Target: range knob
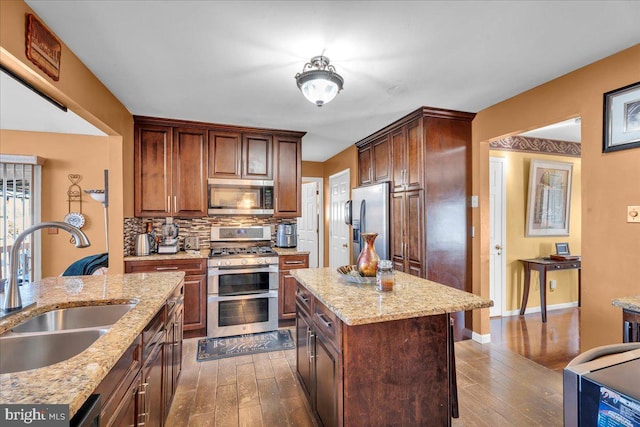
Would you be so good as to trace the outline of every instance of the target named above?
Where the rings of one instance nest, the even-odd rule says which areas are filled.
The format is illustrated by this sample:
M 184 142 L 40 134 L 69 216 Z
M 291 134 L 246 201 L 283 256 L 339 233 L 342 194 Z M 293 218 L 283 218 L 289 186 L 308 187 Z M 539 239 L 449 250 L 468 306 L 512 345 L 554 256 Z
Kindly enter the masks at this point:
M 246 259 L 242 259 L 241 262 L 241 264 L 246 265 L 248 262 L 248 260 Z
M 271 259 L 269 258 L 265 258 L 264 261 L 265 264 L 269 264 L 271 261 Z
M 226 260 L 225 263 L 226 266 L 232 265 L 231 264 L 230 260 Z

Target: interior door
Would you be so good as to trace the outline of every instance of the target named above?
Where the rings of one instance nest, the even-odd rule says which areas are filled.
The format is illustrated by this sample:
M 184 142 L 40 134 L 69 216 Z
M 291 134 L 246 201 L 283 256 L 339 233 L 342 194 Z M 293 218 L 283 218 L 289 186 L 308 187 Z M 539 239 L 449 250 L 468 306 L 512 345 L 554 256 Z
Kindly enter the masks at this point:
M 503 298 L 504 292 L 504 278 L 506 273 L 505 256 L 505 243 L 506 199 L 505 194 L 506 190 L 505 173 L 505 159 L 491 156 L 490 161 L 490 299 L 494 300 L 494 305 L 490 310 L 490 316 L 501 316 L 504 304 Z
M 297 219 L 298 240 L 296 248 L 300 251 L 309 251 L 309 268 L 317 268 L 319 263 L 319 251 L 318 208 L 318 187 L 316 182 L 306 182 L 302 184 L 302 216 Z
M 330 227 L 329 242 L 330 248 L 329 267 L 338 267 L 350 264 L 349 237 L 349 226 L 345 223 L 344 216 L 344 206 L 349 197 L 350 173 L 348 169 L 333 175 L 329 177 L 330 193 Z

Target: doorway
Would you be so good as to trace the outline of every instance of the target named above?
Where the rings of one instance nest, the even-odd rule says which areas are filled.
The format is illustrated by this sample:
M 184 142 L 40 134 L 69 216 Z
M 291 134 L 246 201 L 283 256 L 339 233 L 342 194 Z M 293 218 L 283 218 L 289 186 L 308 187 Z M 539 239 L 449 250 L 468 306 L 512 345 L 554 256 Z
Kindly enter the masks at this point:
M 350 170 L 346 169 L 329 177 L 330 199 L 329 203 L 330 207 L 329 229 L 329 266 L 335 268 L 350 264 L 350 242 L 349 227 L 345 221 L 345 212 L 344 207 L 346 202 L 350 196 Z
M 490 308 L 490 317 L 502 316 L 504 304 L 504 291 L 505 269 L 506 269 L 504 252 L 506 251 L 505 245 L 506 229 L 506 159 L 499 157 L 490 157 L 490 173 L 489 182 L 490 206 L 490 297 L 494 302 L 494 306 Z
M 323 197 L 323 178 L 308 178 L 302 177 L 302 216 L 297 219 L 298 241 L 297 249 L 300 251 L 309 251 L 309 268 L 315 268 L 324 266 L 324 238 Z

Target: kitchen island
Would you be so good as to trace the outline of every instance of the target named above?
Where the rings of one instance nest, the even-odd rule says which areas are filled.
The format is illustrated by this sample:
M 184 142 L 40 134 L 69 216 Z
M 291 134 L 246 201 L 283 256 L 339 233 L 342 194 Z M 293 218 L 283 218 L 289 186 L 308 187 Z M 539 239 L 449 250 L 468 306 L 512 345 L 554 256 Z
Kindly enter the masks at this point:
M 0 333 L 4 333 L 20 323 L 39 314 L 60 308 L 112 304 L 134 304 L 136 305 L 114 324 L 88 348 L 70 359 L 42 368 L 0 375 L 0 404 L 68 404 L 70 417 L 74 415 L 134 343 L 139 340 L 148 324 L 155 320 L 167 301 L 183 283 L 184 272 L 167 273 L 118 274 L 99 276 L 75 276 L 47 278 L 21 287 L 22 300 L 29 304 L 21 311 L 0 320 Z
M 635 296 L 623 297 L 612 300 L 612 305 L 622 308 L 623 312 L 623 342 L 640 342 L 640 295 Z
M 290 270 L 298 282 L 296 299 L 297 307 L 297 374 L 314 413 L 325 426 L 384 425 L 451 425 L 453 344 L 449 314 L 453 312 L 492 307 L 493 301 L 433 282 L 398 272 L 393 292 L 377 292 L 374 284 L 356 284 L 348 282 L 332 268 Z

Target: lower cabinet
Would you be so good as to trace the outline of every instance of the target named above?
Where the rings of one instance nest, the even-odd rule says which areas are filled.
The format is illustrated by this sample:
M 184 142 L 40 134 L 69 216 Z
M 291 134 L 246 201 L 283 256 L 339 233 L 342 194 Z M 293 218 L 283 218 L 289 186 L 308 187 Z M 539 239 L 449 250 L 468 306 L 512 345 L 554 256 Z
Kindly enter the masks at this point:
M 339 410 L 339 403 L 341 392 L 339 385 L 341 380 L 340 371 L 341 356 L 331 340 L 322 333 L 323 328 L 315 323 L 312 316 L 306 311 L 303 304 L 298 304 L 296 318 L 297 358 L 297 368 L 298 376 L 313 411 L 323 426 L 327 427 L 340 425 Z M 332 327 L 340 327 L 339 323 L 333 323 L 334 319 L 327 321 L 317 311 L 314 316 L 322 322 L 327 322 Z
M 206 330 L 207 320 L 206 315 L 207 293 L 206 258 L 199 258 L 195 259 L 177 259 L 157 260 L 125 261 L 125 273 L 155 272 L 172 271 L 185 271 L 184 290 L 184 320 L 183 329 L 187 334 L 187 338 L 202 336 L 206 336 Z
M 623 309 L 623 342 L 640 342 L 640 312 L 630 311 L 632 310 Z
M 173 294 L 136 339 L 95 390 L 93 394 L 100 394 L 103 402 L 100 413 L 100 426 L 148 426 L 159 427 L 163 425 L 176 389 L 181 369 L 183 308 L 184 286 L 179 286 Z
M 279 320 L 284 320 L 295 319 L 296 315 L 296 294 L 297 282 L 294 277 L 290 274 L 290 269 L 301 268 L 308 268 L 309 262 L 309 254 L 295 254 L 293 255 L 279 255 L 279 316 Z

